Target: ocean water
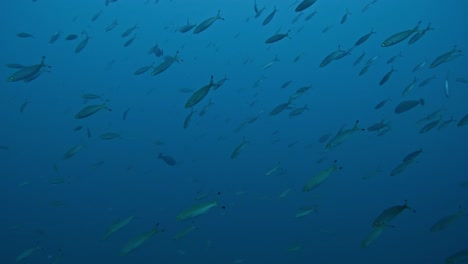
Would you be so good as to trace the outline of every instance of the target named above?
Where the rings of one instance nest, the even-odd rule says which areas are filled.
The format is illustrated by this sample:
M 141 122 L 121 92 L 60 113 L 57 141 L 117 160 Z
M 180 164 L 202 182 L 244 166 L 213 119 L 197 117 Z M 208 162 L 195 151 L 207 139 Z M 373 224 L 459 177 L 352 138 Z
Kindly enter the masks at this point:
M 0 2 L 2 64 L 37 65 L 45 55 L 45 66 L 36 72 L 37 78 L 29 82 L 9 80 L 19 69 L 0 66 L 0 74 L 4 79 L 0 91 L 1 116 L 0 143 L 1 206 L 0 233 L 3 238 L 0 263 L 396 263 L 445 263 L 447 257 L 468 247 L 468 191 L 467 126 L 457 125 L 468 112 L 468 64 L 464 53 L 468 36 L 465 1 L 377 1 L 362 13 L 369 0 L 317 1 L 295 21 L 297 1 L 256 1 L 257 9 L 267 8 L 255 19 L 254 1 L 120 0 L 105 5 L 105 1 L 16 0 Z M 405 201 L 415 211 L 405 210 L 383 225 L 383 233 L 365 248 L 361 244 L 373 228 L 373 221 L 387 208 L 404 205 Z M 414 44 L 408 45 L 409 38 L 393 46 L 382 47 L 381 43 L 393 34 L 414 28 L 419 20 L 421 31 L 430 23 L 433 28 Z M 140 75 L 133 74 L 140 67 L 160 64 L 165 60 L 147 52 L 156 44 L 163 50 L 164 56 L 177 56 L 181 59 L 159 75 L 151 76 L 153 68 Z M 193 92 L 209 84 L 212 75 L 215 82 L 228 77 L 222 86 L 211 90 L 193 109 L 190 122 L 183 126 L 192 109 L 184 107 Z M 325 57 L 338 49 L 349 50 L 357 40 L 372 30 L 376 32 L 367 41 L 351 50 L 350 54 L 323 67 L 318 66 Z M 188 22 L 198 24 L 217 15 L 218 9 L 222 18 L 199 34 L 177 32 Z M 216 201 L 217 205 L 193 219 L 177 220 L 177 216 L 188 207 Z M 157 227 L 157 232 L 128 254 L 120 254 L 126 244 Z M 393 110 L 403 100 L 421 100 L 426 103 L 397 115 Z M 459 212 L 461 216 L 438 232 L 431 232 L 431 226 L 444 217 Z M 83 107 L 104 104 L 108 107 L 80 120 L 74 117 Z M 398 175 L 390 175 L 408 154 L 421 149 L 421 153 Z M 457 46 L 451 60 L 434 68 L 427 67 L 439 56 Z M 133 220 L 104 240 L 103 236 L 112 225 L 133 215 Z M 322 184 L 307 192 L 302 189 L 309 180 L 320 175 L 327 176 Z M 383 136 L 366 128 L 383 120 L 387 125 Z M 267 45 L 264 41 L 273 35 L 290 31 L 288 37 Z M 281 113 L 272 116 L 271 111 L 296 96 Z M 400 94 L 415 78 L 418 83 L 405 97 Z M 432 121 L 439 121 L 434 129 L 422 134 L 420 130 Z M 88 34 L 88 44 L 77 54 L 74 50 Z M 292 118 L 289 113 L 304 105 L 309 109 Z M 274 9 L 279 10 L 268 25 L 261 23 Z M 118 138 L 105 140 L 100 136 L 107 132 L 118 133 Z M 373 56 L 369 71 L 360 77 L 359 72 Z M 384 85 L 378 83 L 392 68 L 396 69 Z M 302 208 L 310 208 L 310 215 L 295 217 Z M 79 150 L 67 159 L 64 154 L 76 145 Z M 173 238 L 187 227 L 192 230 L 180 239 Z M 55 43 L 49 45 L 49 38 L 57 32 L 61 34 Z M 136 25 L 136 29 L 124 39 L 121 33 Z M 352 65 L 363 51 L 367 54 L 357 66 Z M 415 73 L 411 70 L 424 60 L 427 64 Z M 119 24 L 109 32 L 104 31 L 115 19 Z M 298 96 L 296 89 L 311 86 L 307 92 Z M 85 100 L 83 94 L 95 94 L 101 98 Z M 423 87 L 417 87 L 424 80 L 434 76 L 433 80 Z M 374 109 L 375 104 L 389 98 L 382 108 Z M 64 40 L 68 34 L 77 34 L 76 40 Z M 340 23 L 347 10 L 351 13 L 345 23 Z M 276 58 L 280 60 L 265 69 L 260 69 Z M 452 120 L 446 127 L 438 127 L 443 121 Z M 391 65 L 386 61 L 401 53 Z M 23 31 L 33 37 L 18 37 Z M 288 87 L 280 88 L 286 81 L 292 81 Z M 125 43 L 133 37 L 134 41 L 125 48 Z M 347 133 L 357 122 L 357 130 Z M 316 10 L 314 17 L 304 19 Z M 438 110 L 430 119 L 422 120 Z M 90 18 L 102 12 L 94 21 Z M 328 175 L 323 171 L 335 169 Z

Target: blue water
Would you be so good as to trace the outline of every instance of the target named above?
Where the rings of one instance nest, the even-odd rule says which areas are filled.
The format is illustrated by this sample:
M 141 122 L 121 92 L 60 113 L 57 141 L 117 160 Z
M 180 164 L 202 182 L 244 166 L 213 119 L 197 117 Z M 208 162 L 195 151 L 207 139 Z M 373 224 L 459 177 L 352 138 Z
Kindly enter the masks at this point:
M 1 263 L 13 263 L 20 253 L 37 245 L 39 249 L 20 262 L 27 263 L 381 263 L 443 263 L 448 256 L 468 247 L 468 217 L 462 217 L 442 231 L 435 233 L 428 230 L 439 219 L 461 209 L 468 213 L 467 140 L 468 126 L 456 126 L 467 113 L 468 84 L 456 80 L 468 78 L 466 57 L 462 56 L 432 69 L 427 66 L 438 56 L 454 48 L 466 50 L 467 35 L 466 1 L 378 1 L 365 12 L 360 10 L 371 1 L 318 1 L 294 24 L 296 1 L 257 1 L 258 8 L 267 8 L 259 18 L 254 18 L 254 0 L 244 1 L 120 0 L 105 6 L 104 1 L 17 0 L 0 2 L 1 63 L 38 64 L 43 55 L 50 69 L 43 68 L 38 78 L 30 82 L 3 82 L 0 91 L 1 118 L 0 141 L 1 208 L 0 229 L 2 240 Z M 334 136 L 341 128 L 350 129 L 358 119 L 362 129 L 382 120 L 390 122 L 391 130 L 381 137 L 375 132 L 357 131 L 336 148 L 328 150 L 317 140 L 324 135 Z M 367 249 L 360 244 L 372 229 L 372 221 L 386 208 L 403 204 L 405 200 L 417 212 L 403 211 Z M 213 90 L 196 106 L 189 126 L 184 129 L 184 120 L 191 110 L 183 107 L 191 94 L 180 92 L 182 88 L 196 90 L 208 84 L 212 75 L 215 81 L 229 78 L 219 89 Z M 157 76 L 132 74 L 141 67 L 164 60 L 146 52 L 157 43 L 167 57 L 178 53 L 181 60 Z M 390 47 L 380 47 L 381 43 L 394 33 L 413 28 L 421 20 L 421 30 L 430 23 L 436 30 L 430 30 L 416 43 L 407 46 L 407 40 Z M 348 56 L 320 68 L 319 63 L 340 45 L 345 51 L 372 29 L 377 32 Z M 292 102 L 291 109 L 307 105 L 309 109 L 295 117 L 289 117 L 290 108 L 272 117 L 269 112 L 286 101 L 297 89 L 309 85 L 313 88 Z M 221 205 L 192 220 L 176 221 L 176 215 L 192 205 L 217 200 Z M 85 92 L 103 96 L 112 111 L 102 110 L 84 119 L 75 119 L 74 115 L 85 106 L 103 104 L 101 100 L 82 100 Z M 438 109 L 444 109 L 434 120 L 456 119 L 445 128 L 419 134 L 422 125 L 417 122 Z M 196 25 L 219 11 L 223 18 L 199 34 L 176 32 L 189 20 Z M 127 256 L 118 255 L 128 241 L 158 225 L 160 231 Z M 342 168 L 334 172 L 321 185 L 309 192 L 301 191 L 308 180 L 334 164 Z M 389 174 L 407 154 L 418 149 L 424 150 L 405 171 L 395 176 Z M 111 224 L 132 215 L 132 222 L 103 241 L 102 237 Z M 437 78 L 424 87 L 416 87 L 404 98 L 400 93 L 416 76 L 418 83 L 434 74 Z M 396 115 L 393 109 L 403 100 L 420 100 L 426 104 Z M 273 44 L 263 43 L 269 36 L 290 31 L 289 36 Z M 197 228 L 179 241 L 172 239 L 178 232 L 192 225 Z M 316 208 L 314 212 L 302 218 L 294 218 L 299 209 L 307 206 Z M 366 74 L 358 76 L 367 59 L 379 56 Z M 87 46 L 77 55 L 74 48 L 85 38 L 84 31 L 90 36 Z M 261 25 L 275 4 L 278 11 L 269 25 Z M 106 132 L 120 133 L 120 138 L 104 141 L 98 136 Z M 393 66 L 396 70 L 387 83 L 379 87 L 379 81 Z M 84 146 L 72 157 L 64 160 L 63 155 L 77 144 Z M 177 164 L 171 167 L 158 157 L 159 153 L 173 157 Z M 1 66 L 0 74 L 5 80 L 17 70 Z M 248 143 L 233 160 L 231 154 L 245 139 Z M 59 30 L 63 33 L 55 43 L 48 45 L 49 37 Z M 135 24 L 139 27 L 125 39 L 120 35 Z M 364 50 L 367 54 L 359 65 L 353 67 L 353 62 Z M 266 69 L 259 69 L 276 56 L 281 60 Z M 198 114 L 210 99 L 213 103 L 203 117 Z M 116 18 L 120 24 L 108 33 L 104 31 Z M 374 105 L 387 98 L 391 98 L 383 108 L 375 110 Z M 266 177 L 265 172 L 278 165 L 283 169 Z M 401 52 L 403 56 L 390 65 L 385 61 Z M 345 24 L 339 23 L 347 8 L 351 13 Z M 427 65 L 413 74 L 412 69 L 423 60 Z M 18 38 L 16 33 L 29 32 L 35 38 Z M 136 33 L 135 41 L 126 48 L 122 45 Z M 78 34 L 78 39 L 68 41 L 64 39 L 67 34 Z M 90 18 L 101 10 L 103 14 L 93 23 Z M 308 21 L 303 20 L 316 9 L 317 14 Z M 244 122 L 257 116 L 258 120 L 240 127 Z M 293 81 L 287 88 L 280 88 L 288 79 Z M 444 92 L 446 80 L 449 86 L 449 97 Z M 289 188 L 289 193 L 283 198 L 278 197 Z M 326 26 L 332 26 L 328 32 L 321 33 Z

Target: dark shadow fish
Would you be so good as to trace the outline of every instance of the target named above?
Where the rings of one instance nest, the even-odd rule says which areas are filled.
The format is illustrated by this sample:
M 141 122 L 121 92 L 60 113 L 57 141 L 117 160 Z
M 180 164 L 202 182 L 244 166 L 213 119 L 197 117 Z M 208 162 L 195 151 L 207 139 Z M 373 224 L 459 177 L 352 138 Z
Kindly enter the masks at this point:
M 171 166 L 175 166 L 177 163 L 177 162 L 173 157 L 166 155 L 162 154 L 164 153 L 159 153 L 158 158 L 159 159 L 163 160 L 167 165 Z

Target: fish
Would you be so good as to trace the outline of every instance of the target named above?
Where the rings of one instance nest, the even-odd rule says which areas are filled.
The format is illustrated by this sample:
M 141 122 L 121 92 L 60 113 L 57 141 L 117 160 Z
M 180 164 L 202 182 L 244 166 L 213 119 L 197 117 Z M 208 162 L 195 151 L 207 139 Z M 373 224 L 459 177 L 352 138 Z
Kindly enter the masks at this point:
M 77 145 L 71 148 L 67 151 L 65 153 L 63 156 L 64 161 L 65 160 L 70 158 L 77 154 L 84 146 L 85 145 L 80 144 L 78 145 Z
M 365 56 L 366 54 L 366 53 L 364 50 L 361 55 L 354 61 L 353 66 L 355 66 L 359 64 Z
M 274 9 L 267 17 L 266 17 L 262 23 L 262 26 L 264 26 L 270 23 L 274 16 L 277 11 L 276 6 L 275 4 Z
M 101 96 L 94 94 L 88 93 L 84 93 L 86 94 L 81 94 L 80 97 L 86 100 L 91 100 L 98 99 L 103 100 Z
M 116 18 L 110 25 L 106 27 L 105 32 L 108 32 L 115 28 L 118 24 L 118 22 Z
M 399 58 L 403 57 L 402 53 L 400 50 L 399 54 L 393 56 L 387 60 L 386 64 L 390 64 L 394 62 Z
M 442 109 L 438 109 L 432 112 L 423 118 L 419 120 L 416 124 L 417 125 L 419 125 L 425 122 L 430 121 L 441 115 L 440 114 L 446 109 L 444 108 L 440 108 Z
M 45 64 L 45 56 L 43 56 L 40 63 L 31 66 L 27 66 L 18 70 L 9 77 L 8 77 L 7 81 L 10 82 L 23 81 L 27 82 L 31 80 L 31 78 L 36 78 L 41 72 L 42 68 L 46 67 L 48 68 L 52 67 Z
M 276 165 L 264 173 L 265 176 L 269 176 L 274 174 L 280 170 L 282 169 L 281 166 L 280 162 L 279 161 Z
M 466 115 L 460 119 L 461 120 L 457 123 L 457 127 L 461 127 L 467 125 L 468 123 L 468 114 Z
M 421 23 L 421 21 L 419 21 L 417 25 L 412 29 L 405 30 L 394 34 L 389 37 L 381 43 L 381 47 L 387 47 L 392 46 L 399 43 L 403 41 L 413 34 L 414 33 L 419 31 L 419 27 Z
M 18 262 L 19 262 L 27 258 L 35 252 L 42 248 L 39 246 L 35 246 L 30 248 L 29 248 L 23 251 L 19 254 L 16 256 L 15 261 Z
M 303 186 L 302 191 L 303 192 L 308 192 L 314 189 L 320 185 L 334 172 L 342 168 L 337 165 L 337 160 L 335 160 L 331 166 L 315 175 Z
M 419 133 L 421 134 L 429 132 L 431 130 L 437 126 L 438 126 L 441 121 L 440 118 L 439 120 L 433 121 L 427 124 L 423 127 L 420 129 Z
M 434 74 L 434 75 L 430 77 L 423 80 L 418 86 L 419 87 L 423 87 L 430 83 L 432 81 L 438 77 Z
M 222 86 L 225 82 L 225 81 L 229 80 L 226 75 L 224 78 L 219 80 L 220 81 L 215 82 L 213 89 L 214 90 L 216 90 Z
M 460 218 L 468 215 L 465 215 L 461 208 L 462 207 L 460 207 L 458 212 L 445 216 L 441 218 L 430 227 L 430 231 L 433 232 L 437 232 L 445 230 L 447 227 L 451 225 Z
M 202 32 L 212 25 L 215 21 L 219 19 L 220 20 L 224 20 L 224 19 L 220 14 L 220 10 L 218 10 L 217 16 L 209 18 L 205 20 L 197 26 L 194 29 L 193 34 L 198 34 Z
M 390 176 L 395 176 L 404 172 L 410 165 L 414 164 L 415 160 L 413 159 L 412 159 L 402 162 L 398 165 L 390 172 Z
M 306 110 L 310 110 L 309 109 L 307 105 L 302 106 L 304 107 L 300 107 L 295 109 L 289 113 L 289 115 L 290 117 L 297 116 L 301 114 Z
M 81 52 L 86 46 L 90 37 L 89 37 L 87 33 L 85 31 L 86 37 L 86 38 L 79 43 L 75 49 L 75 51 L 74 51 L 76 54 Z
M 370 32 L 366 34 L 361 37 L 355 42 L 354 46 L 358 46 L 362 44 L 368 40 L 372 35 L 376 33 L 376 32 L 373 31 L 373 27 Z
M 449 89 L 448 78 L 446 78 L 445 81 L 444 92 L 446 93 L 444 93 L 447 98 L 449 97 Z
M 186 117 L 184 121 L 183 128 L 184 126 L 184 129 L 188 128 L 189 125 L 191 120 L 192 116 L 196 111 L 192 110 L 194 109 L 192 107 L 191 111 Z
M 199 115 L 200 116 L 204 116 L 206 113 L 209 107 L 215 103 L 212 103 L 212 102 L 211 98 L 210 98 L 208 103 L 200 110 Z
M 33 38 L 35 37 L 31 34 L 26 32 L 19 32 L 21 33 L 17 33 L 16 36 L 20 38 Z
M 413 80 L 411 83 L 406 86 L 401 95 L 401 96 L 405 96 L 414 88 L 417 81 L 417 79 L 415 76 Z
M 288 102 L 280 104 L 270 111 L 269 115 L 272 116 L 276 115 L 280 113 L 289 107 L 289 106 L 292 102 L 293 98 L 291 96 L 288 100 Z
M 21 69 L 27 67 L 27 66 L 20 64 L 13 63 L 9 63 L 4 65 L 7 66 L 5 67 L 16 69 Z
M 381 212 L 379 216 L 373 221 L 372 227 L 376 227 L 375 228 L 388 226 L 389 223 L 406 209 L 415 212 L 417 212 L 409 206 L 407 202 L 406 199 L 403 205 L 390 206 L 392 207 L 387 208 Z
M 154 62 L 150 65 L 144 66 L 138 69 L 134 72 L 134 75 L 140 75 L 146 72 L 150 69 L 153 68 Z
M 93 22 L 97 20 L 102 14 L 103 12 L 102 8 L 101 10 L 100 10 L 95 14 L 91 17 L 91 21 Z
M 412 70 L 412 72 L 415 72 L 423 68 L 427 63 L 428 62 L 424 61 L 422 62 L 417 64 Z
M 230 158 L 233 159 L 237 157 L 245 147 L 245 146 L 249 144 L 249 142 L 245 140 L 245 136 L 242 141 L 232 152 Z
M 338 49 L 334 51 L 329 54 L 321 61 L 320 66 L 320 67 L 324 67 L 326 66 L 334 60 L 340 53 L 344 52 L 346 51 L 341 50 L 341 47 L 339 46 L 338 45 Z
M 162 49 L 160 49 L 158 44 L 156 43 L 155 45 L 148 50 L 148 54 L 153 54 L 157 57 L 160 57 L 164 55 L 164 53 Z
M 452 116 L 450 119 L 443 121 L 442 120 L 438 127 L 438 129 L 439 131 L 444 128 L 445 128 L 450 124 L 454 122 L 455 120 Z
M 111 140 L 117 138 L 121 138 L 120 134 L 113 132 L 108 132 L 101 134 L 99 137 L 103 140 Z
M 366 73 L 372 64 L 366 64 L 361 70 L 359 73 L 359 76 L 361 76 Z
M 192 225 L 182 230 L 176 234 L 173 238 L 174 240 L 178 240 L 186 236 L 190 233 L 196 229 L 196 226 Z
M 177 165 L 177 161 L 172 157 L 164 154 L 163 153 L 159 153 L 158 158 L 159 159 L 165 162 L 167 165 L 172 166 L 173 166 Z
M 367 131 L 373 132 L 374 131 L 379 131 L 388 127 L 390 123 L 391 122 L 386 123 L 384 122 L 386 121 L 382 120 L 378 123 L 376 123 L 372 125 L 367 128 Z
M 158 233 L 158 223 L 154 228 L 147 232 L 145 232 L 139 235 L 132 239 L 124 246 L 120 252 L 120 255 L 123 256 L 128 254 L 133 251 L 137 248 L 139 247 L 150 238 L 157 233 Z
M 397 71 L 392 67 L 390 71 L 385 74 L 382 78 L 379 83 L 380 86 L 384 84 L 389 80 L 393 73 L 393 72 Z
M 351 14 L 348 9 L 346 9 L 346 13 L 342 16 L 342 18 L 340 22 L 340 24 L 344 24 L 347 20 L 349 15 L 351 15 Z
M 62 32 L 58 31 L 54 33 L 50 38 L 48 42 L 48 44 L 52 44 L 56 42 L 60 36 L 62 34 L 60 33 Z
M 414 151 L 408 154 L 403 158 L 402 162 L 407 162 L 413 160 L 423 152 L 422 148 L 419 149 Z
M 285 33 L 279 33 L 274 35 L 270 37 L 265 40 L 265 43 L 268 44 L 274 43 L 283 39 L 286 37 L 289 37 L 290 39 L 289 34 L 290 30 L 289 30 Z
M 107 230 L 102 239 L 105 240 L 118 231 L 129 224 L 134 218 L 134 216 L 133 215 L 124 219 L 117 221 L 110 226 Z
M 78 35 L 74 34 L 70 34 L 66 36 L 65 39 L 66 40 L 70 41 L 68 40 L 74 40 L 78 38 Z
M 177 51 L 175 55 L 176 56 L 165 56 L 163 62 L 161 62 L 158 66 L 154 67 L 153 71 L 151 73 L 152 77 L 153 76 L 157 75 L 167 70 L 174 62 L 178 62 L 180 61 L 179 56 L 179 52 Z
M 184 210 L 177 215 L 176 219 L 180 221 L 185 220 L 192 219 L 201 215 L 205 214 L 211 210 L 213 208 L 219 206 L 219 203 L 216 199 L 215 201 L 205 202 L 206 203 L 197 204 Z
M 295 218 L 301 218 L 306 216 L 310 214 L 310 213 L 317 212 L 317 211 L 316 207 L 312 207 L 308 206 L 309 207 L 304 207 L 300 208 L 298 212 L 295 214 Z
M 281 88 L 285 88 L 289 86 L 293 81 L 294 80 L 289 80 L 285 82 L 281 85 L 280 89 Z
M 316 9 L 315 11 L 311 13 L 305 17 L 305 21 L 307 21 L 314 17 L 317 13 Z
M 107 103 L 102 103 L 104 104 L 97 105 L 93 105 L 87 106 L 83 108 L 77 113 L 74 115 L 75 119 L 82 119 L 90 116 L 94 114 L 103 109 L 105 109 L 109 111 L 113 111 L 111 109 L 107 107 Z
M 343 127 L 338 131 L 334 137 L 329 140 L 325 147 L 328 150 L 332 149 L 340 145 L 346 140 L 353 134 L 357 131 L 362 131 L 364 130 L 358 127 L 359 120 L 356 120 L 355 124 L 352 128 L 348 129 L 344 129 Z
M 426 32 L 430 30 L 434 30 L 435 29 L 431 27 L 431 23 L 429 23 L 427 27 L 424 29 L 420 31 L 419 31 L 410 38 L 407 44 L 409 45 L 413 44 L 426 34 Z
M 134 30 L 138 28 L 137 24 L 136 26 L 135 24 L 134 26 L 129 28 L 122 33 L 121 36 L 123 38 L 124 38 L 131 34 Z
M 379 227 L 373 227 L 372 230 L 361 243 L 361 247 L 364 248 L 366 248 L 376 240 L 381 234 L 386 227 L 385 226 L 381 226 Z
M 191 30 L 196 27 L 196 24 L 192 24 L 188 21 L 190 20 L 188 18 L 187 21 L 186 25 L 179 27 L 177 31 L 181 33 L 185 33 L 190 31 Z
M 187 101 L 185 105 L 185 108 L 190 108 L 194 106 L 199 103 L 202 99 L 206 97 L 206 96 L 209 92 L 211 88 L 215 85 L 213 79 L 214 81 L 213 76 L 211 76 L 210 83 L 202 87 L 193 93 L 189 99 Z
M 400 114 L 410 110 L 420 104 L 420 105 L 424 106 L 425 102 L 422 98 L 418 100 L 408 100 L 400 102 L 395 108 L 393 113 Z
M 440 55 L 433 60 L 429 66 L 429 68 L 434 68 L 446 62 L 449 62 L 459 56 L 457 55 L 463 51 L 459 50 L 458 50 L 456 45 L 452 48 L 453 49 L 449 51 Z
M 317 0 L 303 0 L 303 2 L 302 0 L 300 4 L 299 2 L 299 5 L 295 8 L 295 12 L 299 12 L 303 11 L 313 5 L 316 1 Z
M 371 6 L 377 2 L 377 0 L 372 0 L 372 1 L 364 6 L 361 10 L 362 13 L 366 12 Z
M 134 36 L 126 41 L 123 45 L 125 47 L 127 47 L 133 43 L 136 37 L 136 34 L 134 34 Z
M 278 56 L 277 56 L 271 61 L 270 61 L 259 68 L 262 70 L 266 69 L 270 67 L 274 64 L 279 61 Z
M 464 249 L 457 252 L 448 257 L 447 257 L 445 262 L 446 264 L 465 263 L 468 261 L 468 249 Z

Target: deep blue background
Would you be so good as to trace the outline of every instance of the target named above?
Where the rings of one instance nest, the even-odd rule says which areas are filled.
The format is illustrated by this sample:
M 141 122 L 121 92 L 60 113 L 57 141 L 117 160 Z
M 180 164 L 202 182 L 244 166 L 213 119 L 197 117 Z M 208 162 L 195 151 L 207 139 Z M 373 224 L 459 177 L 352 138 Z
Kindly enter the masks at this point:
M 23 250 L 38 245 L 42 247 L 23 263 L 49 263 L 62 251 L 62 263 L 316 263 L 442 263 L 447 256 L 468 246 L 468 219 L 464 217 L 441 233 L 430 233 L 429 228 L 439 218 L 456 212 L 459 205 L 468 212 L 468 188 L 460 184 L 467 180 L 467 127 L 457 127 L 456 122 L 467 114 L 468 85 L 454 80 L 468 77 L 466 57 L 462 57 L 433 69 L 424 68 L 414 74 L 411 69 L 425 59 L 428 63 L 455 45 L 465 51 L 468 34 L 465 1 L 378 1 L 366 13 L 360 11 L 369 1 L 317 1 L 296 23 L 291 24 L 297 13 L 288 9 L 294 1 L 257 1 L 259 7 L 268 7 L 260 18 L 254 19 L 253 1 L 176 0 L 142 1 L 121 0 L 106 7 L 102 1 L 17 0 L 0 2 L 1 63 L 36 64 L 44 54 L 51 69 L 32 82 L 2 82 L 0 89 L 0 144 L 9 148 L 0 150 L 1 200 L 0 234 L 3 239 L 0 254 L 1 263 L 12 263 Z M 352 126 L 357 119 L 364 128 L 382 120 L 391 121 L 392 131 L 381 137 L 369 132 L 357 132 L 339 147 L 328 151 L 318 141 L 319 136 Z M 371 229 L 372 220 L 386 207 L 402 204 L 406 200 L 417 212 L 405 212 L 369 248 L 363 249 L 359 245 Z M 184 119 L 190 111 L 183 107 L 190 94 L 179 92 L 181 88 L 197 89 L 207 84 L 212 74 L 216 81 L 226 76 L 230 79 L 218 90 L 214 90 L 199 104 L 188 128 L 183 128 Z M 146 53 L 157 42 L 167 56 L 179 52 L 182 60 L 158 76 L 132 74 L 137 68 L 162 60 Z M 404 42 L 384 49 L 379 44 L 394 33 L 414 27 L 420 19 L 422 30 L 430 21 L 435 29 L 410 47 Z M 402 99 L 400 93 L 416 76 L 420 81 L 435 74 L 437 78 L 425 87 L 414 89 L 404 100 L 425 99 L 426 105 L 396 116 L 392 110 Z M 94 93 L 109 99 L 110 112 L 102 111 L 86 119 L 76 120 L 73 115 L 84 106 L 82 93 Z M 267 115 L 273 108 L 285 102 L 299 87 L 313 85 L 311 91 L 293 102 L 296 107 L 307 105 L 311 110 L 291 119 L 286 112 L 274 116 Z M 216 208 L 193 221 L 179 222 L 174 218 L 183 208 L 217 198 L 226 209 Z M 457 119 L 448 128 L 419 135 L 418 120 L 443 107 L 442 119 Z M 346 50 L 373 28 L 377 33 L 346 57 L 320 69 L 321 60 L 340 45 Z M 120 257 L 118 253 L 128 240 L 151 229 L 157 222 L 165 232 L 156 235 L 128 256 Z M 302 187 L 311 177 L 330 166 L 334 159 L 343 167 L 315 190 L 303 194 Z M 198 35 L 176 32 L 188 19 L 195 24 L 215 15 L 220 10 L 223 18 Z M 390 172 L 406 154 L 420 148 L 424 151 L 404 173 L 391 177 Z M 105 241 L 100 240 L 112 222 L 135 214 L 133 222 Z M 392 67 L 385 62 L 400 51 L 404 55 L 392 65 L 397 70 L 385 85 L 379 87 L 378 82 Z M 135 43 L 126 48 L 120 34 L 137 23 Z M 290 37 L 269 45 L 263 41 L 272 35 L 291 29 Z M 198 229 L 179 241 L 172 240 L 176 233 L 194 223 Z M 317 206 L 317 212 L 297 220 L 294 215 L 303 206 Z M 364 62 L 375 55 L 379 57 L 366 75 L 357 76 Z M 73 51 L 83 37 L 82 30 L 92 36 L 83 51 L 77 55 Z M 63 154 L 78 143 L 85 146 L 76 156 L 63 161 Z M 249 143 L 235 160 L 229 157 L 244 136 Z M 157 157 L 160 152 L 174 157 L 179 164 L 171 168 Z M 120 132 L 121 139 L 103 141 L 98 136 L 105 132 Z M 284 175 L 263 175 L 278 163 L 287 171 Z M 237 132 L 238 125 L 260 113 L 260 119 Z M 262 22 L 275 6 L 279 10 L 270 24 L 262 26 Z M 54 45 L 47 44 L 50 36 L 59 29 L 64 33 Z M 209 99 L 214 103 L 203 118 L 197 114 Z M 6 80 L 15 70 L 1 66 L 0 75 Z M 444 82 L 449 71 L 450 98 L 444 96 Z M 382 110 L 374 110 L 374 105 L 386 98 L 392 98 Z M 277 55 L 280 61 L 266 70 L 259 69 Z M 363 50 L 367 54 L 360 66 L 351 65 Z M 108 33 L 103 30 L 117 18 L 120 25 Z M 20 32 L 30 32 L 35 38 L 21 39 L 15 35 Z M 339 23 L 347 8 L 352 13 L 344 25 Z M 80 35 L 79 40 L 65 41 L 64 36 L 72 33 Z M 103 14 L 93 23 L 90 18 L 102 8 Z M 282 200 L 278 196 L 289 187 L 292 191 Z M 303 19 L 315 9 L 317 13 L 309 22 Z M 287 248 L 298 245 L 303 249 L 289 253 Z M 200 194 L 210 194 L 204 201 L 194 200 Z M 65 179 L 65 184 L 50 184 L 56 178 Z M 280 85 L 292 79 L 290 87 L 281 90 Z M 25 101 L 29 102 L 22 113 L 18 110 Z M 88 127 L 93 135 L 89 140 L 85 134 Z M 84 126 L 83 131 L 72 131 L 78 125 Z M 129 107 L 126 121 L 121 115 Z M 334 25 L 326 34 L 321 29 Z M 292 60 L 302 54 L 298 63 Z

